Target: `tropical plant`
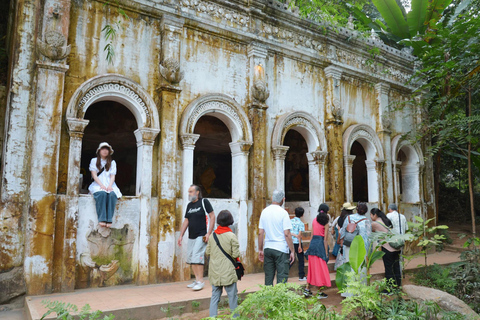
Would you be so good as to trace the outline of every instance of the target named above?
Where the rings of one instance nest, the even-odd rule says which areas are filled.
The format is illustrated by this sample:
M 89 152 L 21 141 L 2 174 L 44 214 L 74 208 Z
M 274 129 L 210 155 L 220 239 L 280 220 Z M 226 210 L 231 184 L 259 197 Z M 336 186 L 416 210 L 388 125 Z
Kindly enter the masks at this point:
M 415 222 L 408 222 L 409 228 L 407 232 L 413 236 L 412 241 L 418 244 L 416 245 L 422 249 L 419 252 L 405 257 L 406 259 L 410 261 L 420 255 L 424 256 L 424 263 L 423 267 L 425 275 L 427 272 L 427 260 L 428 252 L 430 248 L 435 247 L 442 243 L 446 239 L 445 235 L 437 233 L 440 230 L 444 230 L 449 228 L 445 225 L 432 226 L 428 226 L 436 219 L 433 218 L 425 220 L 418 216 L 414 216 Z
M 107 43 L 104 48 L 104 50 L 106 53 L 106 60 L 109 64 L 113 64 L 113 60 L 115 55 L 114 46 L 114 42 L 117 36 L 117 32 L 123 30 L 123 26 L 121 18 L 120 18 L 112 24 L 108 23 L 103 27 L 102 32 Z M 120 7 L 118 0 L 113 0 L 115 6 L 115 10 L 119 16 L 129 20 L 129 18 L 125 11 Z M 111 4 L 111 0 L 106 0 L 103 6 L 104 10 L 108 10 Z
M 87 304 L 79 310 L 77 306 L 73 304 L 64 302 L 43 300 L 42 303 L 47 309 L 47 313 L 46 311 L 41 318 L 41 320 L 45 319 L 49 315 L 53 313 L 58 317 L 55 319 L 68 320 L 80 319 L 83 320 L 111 320 L 115 318 L 115 316 L 111 314 L 107 316 L 100 311 L 92 311 L 89 305 Z

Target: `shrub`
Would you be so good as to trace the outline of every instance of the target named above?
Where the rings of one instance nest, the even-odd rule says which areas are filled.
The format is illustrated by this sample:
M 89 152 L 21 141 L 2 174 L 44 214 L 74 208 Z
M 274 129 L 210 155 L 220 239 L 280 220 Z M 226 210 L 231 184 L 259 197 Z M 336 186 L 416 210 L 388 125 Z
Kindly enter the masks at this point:
M 83 320 L 112 320 L 115 316 L 111 314 L 102 317 L 103 313 L 98 310 L 93 312 L 88 304 L 82 307 L 79 311 L 77 306 L 73 304 L 64 302 L 43 300 L 42 303 L 48 310 L 42 317 L 41 320 L 45 319 L 49 315 L 52 313 L 56 313 L 57 319 L 66 320 L 82 319 Z
M 418 272 L 414 274 L 414 282 L 419 285 L 433 288 L 437 289 L 453 294 L 455 293 L 457 282 L 451 277 L 451 268 L 441 266 L 437 264 L 427 266 L 426 274 Z

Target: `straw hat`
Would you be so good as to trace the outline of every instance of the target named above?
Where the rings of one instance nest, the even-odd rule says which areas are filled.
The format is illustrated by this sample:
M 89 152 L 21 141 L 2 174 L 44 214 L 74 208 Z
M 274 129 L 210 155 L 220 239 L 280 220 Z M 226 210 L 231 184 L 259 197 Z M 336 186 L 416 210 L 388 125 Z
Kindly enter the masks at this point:
M 351 204 L 350 202 L 347 202 L 343 204 L 342 209 L 350 210 L 354 210 L 356 207 Z
M 111 156 L 114 152 L 113 148 L 112 147 L 109 143 L 105 142 L 101 142 L 98 147 L 96 152 L 98 155 L 98 153 L 102 148 L 106 147 L 110 149 L 110 154 Z

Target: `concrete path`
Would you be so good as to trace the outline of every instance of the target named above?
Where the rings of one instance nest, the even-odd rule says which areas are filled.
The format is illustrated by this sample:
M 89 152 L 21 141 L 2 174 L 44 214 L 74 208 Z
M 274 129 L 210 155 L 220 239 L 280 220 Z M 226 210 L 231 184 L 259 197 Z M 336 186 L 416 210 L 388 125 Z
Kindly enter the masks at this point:
M 207 279 L 205 287 L 202 291 L 195 292 L 185 286 L 191 282 L 181 282 L 142 286 L 129 285 L 91 289 L 84 289 L 69 293 L 27 297 L 25 307 L 28 319 L 35 320 L 40 319 L 46 310 L 40 303 L 44 300 L 68 302 L 81 307 L 86 304 L 90 305 L 93 310 L 102 310 L 107 314 L 111 313 L 115 315 L 117 320 L 131 320 L 136 319 L 149 320 L 172 316 L 178 314 L 207 309 L 211 294 L 211 288 Z M 247 293 L 257 291 L 264 280 L 264 274 L 258 273 L 246 275 L 238 284 L 239 293 Z M 460 260 L 458 252 L 444 251 L 440 253 L 429 254 L 427 263 L 449 264 Z M 370 273 L 376 277 L 381 277 L 384 271 L 382 260 L 375 262 Z M 423 263 L 423 258 L 419 257 L 411 261 L 407 266 L 407 270 L 415 269 L 418 265 Z M 305 282 L 299 282 L 297 277 L 288 279 L 291 283 L 305 284 Z M 331 280 L 335 280 L 335 273 L 331 273 Z

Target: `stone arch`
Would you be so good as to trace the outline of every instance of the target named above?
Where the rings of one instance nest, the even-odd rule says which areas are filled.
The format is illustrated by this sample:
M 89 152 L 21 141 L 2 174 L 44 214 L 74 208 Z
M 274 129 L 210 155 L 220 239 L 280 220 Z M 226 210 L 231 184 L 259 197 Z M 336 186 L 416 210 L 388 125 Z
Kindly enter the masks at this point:
M 181 137 L 194 134 L 194 129 L 197 122 L 202 116 L 206 115 L 213 116 L 221 120 L 229 128 L 232 139 L 232 142 L 237 142 L 244 141 L 251 144 L 253 139 L 251 126 L 247 115 L 240 105 L 235 100 L 228 96 L 223 94 L 206 94 L 196 99 L 189 104 L 183 112 L 179 128 Z
M 367 160 L 373 160 L 384 161 L 384 153 L 383 148 L 381 142 L 376 133 L 372 128 L 367 125 L 358 124 L 350 126 L 344 133 L 343 138 L 344 156 L 350 155 L 350 150 L 354 142 L 357 141 L 362 145 L 365 150 L 367 156 Z
M 275 123 L 272 136 L 272 148 L 274 149 L 283 145 L 283 143 L 285 136 L 290 129 L 295 130 L 303 136 L 307 143 L 309 152 L 313 152 L 319 150 L 326 151 L 326 143 L 323 131 L 318 121 L 314 119 L 312 115 L 302 111 L 297 111 L 288 113 L 279 117 Z
M 351 149 L 354 142 L 356 141 L 361 144 L 365 152 L 366 158 L 365 164 L 366 166 L 366 176 L 368 188 L 368 202 L 373 203 L 382 203 L 382 169 L 384 161 L 384 152 L 381 142 L 376 133 L 372 128 L 367 125 L 361 124 L 356 124 L 347 128 L 343 135 L 344 160 L 345 174 L 345 191 L 346 201 L 350 202 L 354 201 L 353 196 L 354 192 L 353 187 L 353 166 L 356 156 L 351 154 Z
M 411 203 L 418 203 L 421 201 L 422 179 L 421 179 L 424 162 L 423 153 L 418 143 L 412 144 L 401 135 L 397 135 L 392 140 L 392 148 L 391 146 L 394 174 L 394 182 L 395 198 L 396 202 Z M 396 160 L 401 150 L 406 158 L 401 161 Z
M 76 90 L 69 103 L 67 108 L 66 117 L 69 118 L 83 119 L 86 111 L 93 104 L 97 102 L 107 100 L 119 102 L 127 107 L 132 112 L 136 119 L 139 128 L 148 128 L 160 130 L 160 123 L 157 108 L 153 100 L 150 96 L 139 84 L 124 76 L 117 74 L 107 74 L 93 77 L 85 82 Z
M 275 123 L 272 134 L 272 151 L 275 162 L 276 188 L 285 190 L 285 160 L 289 147 L 284 145 L 284 140 L 289 130 L 294 130 L 301 134 L 307 143 L 308 153 L 306 154 L 308 162 L 309 188 L 309 197 L 310 207 L 315 208 L 325 200 L 325 184 L 324 163 L 327 155 L 326 148 L 326 142 L 324 134 L 319 122 L 309 113 L 301 111 L 294 111 L 283 115 L 278 118 Z

